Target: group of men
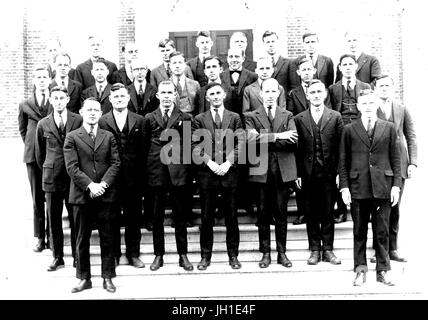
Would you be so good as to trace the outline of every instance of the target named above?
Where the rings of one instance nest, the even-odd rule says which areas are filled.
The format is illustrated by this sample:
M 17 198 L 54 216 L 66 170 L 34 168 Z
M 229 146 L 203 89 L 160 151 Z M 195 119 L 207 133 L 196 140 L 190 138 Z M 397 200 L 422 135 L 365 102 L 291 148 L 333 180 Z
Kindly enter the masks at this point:
M 142 216 L 144 210 L 145 227 L 153 232 L 154 260 L 150 267 L 153 272 L 162 267 L 165 250 L 164 229 L 165 207 L 168 199 L 172 206 L 179 266 L 190 272 L 194 267 L 187 257 L 187 227 L 192 226 L 192 205 L 195 181 L 200 194 L 201 208 L 200 244 L 201 259 L 196 268 L 205 271 L 211 264 L 214 219 L 219 213 L 225 217 L 227 251 L 232 269 L 242 268 L 238 258 L 240 241 L 237 214 L 239 206 L 251 213 L 250 193 L 256 200 L 259 249 L 262 254 L 259 266 L 266 269 L 271 263 L 271 224 L 275 225 L 277 263 L 288 268 L 293 265 L 286 255 L 287 233 L 287 205 L 290 194 L 295 191 L 299 215 L 294 224 L 306 223 L 310 254 L 307 263 L 313 266 L 322 260 L 335 265 L 342 262 L 334 253 L 334 224 L 345 221 L 349 204 L 354 224 L 354 285 L 363 285 L 367 272 L 366 249 L 368 222 L 372 222 L 377 281 L 389 285 L 393 284 L 387 276 L 391 260 L 405 261 L 397 252 L 399 205 L 405 181 L 414 172 L 417 162 L 416 137 L 409 111 L 394 99 L 393 78 L 380 74 L 379 60 L 360 51 L 354 34 L 345 34 L 350 51 L 340 57 L 335 83 L 332 59 L 318 53 L 318 35 L 312 32 L 302 36 L 305 54 L 293 60 L 279 55 L 277 33 L 267 30 L 261 38 L 267 53 L 254 62 L 245 57 L 247 38 L 243 32 L 232 34 L 226 62 L 211 53 L 213 43 L 209 32 L 201 31 L 195 40 L 200 54 L 186 63 L 185 55 L 176 51 L 173 40 L 163 39 L 158 44 L 163 63 L 150 71 L 134 43 L 128 43 L 123 47 L 125 66 L 118 70 L 115 64 L 102 58 L 101 49 L 102 41 L 96 37 L 88 38 L 91 58 L 72 69 L 70 56 L 59 49 L 53 51 L 52 64 L 35 68 L 33 94 L 19 105 L 19 129 L 25 145 L 24 156 L 31 188 L 34 210 L 34 234 L 38 239 L 34 252 L 51 247 L 54 259 L 47 271 L 54 271 L 64 266 L 62 211 L 65 203 L 70 223 L 73 261 L 79 283 L 71 292 L 79 292 L 92 287 L 89 246 L 92 229 L 97 228 L 100 238 L 103 286 L 109 293 L 117 290 L 112 281 L 121 256 L 121 225 L 125 231 L 126 259 L 136 268 L 145 267 L 140 255 Z

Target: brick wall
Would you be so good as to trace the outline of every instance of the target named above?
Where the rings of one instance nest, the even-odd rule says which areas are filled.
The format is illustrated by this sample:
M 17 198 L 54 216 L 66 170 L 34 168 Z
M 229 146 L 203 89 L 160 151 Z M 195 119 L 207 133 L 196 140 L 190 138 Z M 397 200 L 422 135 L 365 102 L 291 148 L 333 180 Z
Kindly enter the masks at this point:
M 135 11 L 134 0 L 121 0 L 121 10 L 120 15 L 118 18 L 118 23 L 119 29 L 118 27 L 119 39 L 119 47 L 118 45 L 120 60 L 120 65 L 124 65 L 124 56 L 122 53 L 122 48 L 127 42 L 131 42 L 135 41 Z

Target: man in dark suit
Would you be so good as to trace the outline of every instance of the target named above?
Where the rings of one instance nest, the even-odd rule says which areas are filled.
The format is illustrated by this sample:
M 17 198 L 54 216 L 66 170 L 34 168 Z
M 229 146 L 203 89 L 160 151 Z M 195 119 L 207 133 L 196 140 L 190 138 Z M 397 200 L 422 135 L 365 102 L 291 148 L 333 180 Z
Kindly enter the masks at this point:
M 113 205 L 117 198 L 117 188 L 116 184 L 120 168 L 120 157 L 116 141 L 112 133 L 98 127 L 98 121 L 102 114 L 100 103 L 93 98 L 88 98 L 83 103 L 80 113 L 83 118 L 83 124 L 80 128 L 69 133 L 66 137 L 64 145 L 64 155 L 67 172 L 71 178 L 70 187 L 69 203 L 74 206 L 73 211 L 76 230 L 76 277 L 81 280 L 78 285 L 72 289 L 72 294 L 92 287 L 90 256 L 89 250 L 92 225 L 96 223 L 100 240 L 101 254 L 101 275 L 103 279 L 103 288 L 110 292 L 115 292 L 116 288 L 111 279 L 116 276 L 114 257 L 114 233 L 115 217 Z
M 145 122 L 145 118 L 127 109 L 130 98 L 127 88 L 122 83 L 116 83 L 111 88 L 111 93 L 109 97 L 113 107 L 111 111 L 101 117 L 99 121 L 99 128 L 112 132 L 117 143 L 121 161 L 121 168 L 116 181 L 118 192 L 118 201 L 115 205 L 116 215 L 115 239 L 114 245 L 116 262 L 120 262 L 121 252 L 121 238 L 120 229 L 122 220 L 125 227 L 125 234 L 126 256 L 129 264 L 137 268 L 143 268 L 144 264 L 140 259 L 140 250 L 141 232 L 140 228 L 142 217 L 142 201 L 144 181 L 145 153 L 144 126 Z M 121 219 L 121 212 L 123 212 L 123 219 Z
M 299 86 L 297 86 L 288 93 L 287 98 L 287 110 L 293 113 L 294 116 L 308 109 L 310 105 L 310 103 L 307 96 L 307 92 L 310 84 L 314 78 L 314 75 L 316 71 L 313 65 L 312 61 L 306 58 L 303 58 L 299 60 L 297 68 L 296 73 L 301 81 Z
M 318 79 L 322 81 L 327 88 L 333 84 L 334 78 L 334 66 L 331 58 L 325 56 L 318 53 L 319 41 L 317 33 L 305 33 L 302 37 L 305 54 L 298 57 L 294 59 L 290 67 L 290 85 L 289 89 L 293 89 L 297 87 L 301 84 L 301 80 L 296 71 L 298 70 L 299 62 L 301 59 L 305 58 L 312 62 L 313 66 L 316 71 L 314 75 L 314 79 Z
M 321 259 L 336 265 L 342 262 L 333 254 L 334 231 L 334 213 L 333 213 L 338 177 L 339 145 L 343 127 L 343 123 L 340 113 L 326 107 L 324 103 L 327 93 L 325 86 L 320 80 L 314 80 L 309 84 L 308 93 L 308 98 L 310 102 L 310 108 L 294 117 L 299 138 L 297 157 L 298 169 L 298 185 L 303 191 L 309 247 L 311 254 L 307 262 L 310 266 L 317 264 Z
M 224 108 L 223 101 L 226 95 L 221 85 L 217 83 L 209 83 L 206 92 L 206 98 L 210 103 L 211 109 L 196 116 L 192 128 L 193 135 L 192 140 L 192 157 L 194 162 L 198 167 L 198 173 L 200 192 L 202 219 L 200 241 L 202 258 L 198 265 L 198 270 L 206 270 L 211 261 L 213 242 L 213 234 L 214 216 L 217 205 L 217 196 L 221 191 L 221 201 L 220 205 L 225 218 L 226 226 L 226 242 L 230 265 L 234 270 L 242 267 L 238 259 L 239 237 L 239 232 L 237 216 L 237 190 L 239 173 L 238 168 L 238 162 L 242 153 L 245 141 L 245 134 L 243 130 L 241 119 L 239 115 Z
M 281 91 L 276 79 L 268 79 L 263 81 L 260 94 L 263 100 L 263 106 L 257 110 L 246 114 L 246 128 L 248 132 L 249 149 L 252 143 L 254 151 L 256 142 L 260 144 L 260 161 L 257 167 L 250 167 L 248 180 L 255 183 L 258 187 L 259 205 L 258 229 L 259 239 L 259 250 L 264 254 L 258 265 L 262 268 L 267 268 L 271 262 L 271 238 L 270 223 L 274 218 L 275 224 L 276 247 L 278 254 L 277 263 L 289 268 L 293 265 L 286 255 L 287 225 L 287 205 L 291 188 L 297 178 L 296 160 L 294 153 L 296 149 L 298 137 L 292 113 L 276 104 Z
M 18 119 L 19 132 L 24 143 L 24 153 L 23 160 L 26 164 L 28 177 L 30 183 L 33 205 L 34 237 L 38 237 L 38 241 L 33 250 L 38 253 L 49 247 L 49 228 L 48 219 L 45 218 L 45 195 L 42 186 L 42 172 L 38 166 L 36 161 L 35 150 L 35 142 L 36 130 L 38 122 L 53 110 L 48 100 L 49 96 L 49 92 L 48 88 L 50 81 L 50 77 L 49 72 L 46 66 L 37 66 L 34 71 L 33 81 L 34 83 L 34 91 L 30 98 L 24 101 L 19 104 Z
M 397 240 L 399 228 L 400 204 L 402 195 L 404 190 L 405 180 L 412 178 L 416 170 L 417 164 L 417 141 L 412 118 L 408 109 L 403 105 L 394 99 L 394 84 L 393 80 L 390 76 L 384 75 L 374 81 L 375 91 L 381 100 L 377 113 L 378 118 L 384 120 L 392 122 L 396 129 L 401 157 L 401 181 L 400 198 L 397 205 L 391 208 L 389 227 L 389 254 L 390 260 L 401 262 L 406 262 L 406 259 L 399 255 L 397 249 Z M 370 261 L 375 262 L 375 256 Z
M 107 81 L 108 71 L 107 63 L 103 60 L 98 60 L 93 62 L 92 70 L 91 72 L 96 82 L 82 92 L 81 99 L 82 102 L 88 98 L 91 97 L 95 98 L 101 105 L 103 115 L 110 111 L 112 107 L 109 97 L 111 88 L 111 84 Z
M 175 45 L 173 41 L 169 39 L 162 39 L 159 43 L 158 47 L 161 57 L 163 61 L 162 64 L 152 70 L 150 74 L 150 84 L 157 89 L 160 82 L 170 80 L 172 73 L 170 66 L 170 54 L 176 51 Z M 184 72 L 186 77 L 193 80 L 194 78 L 189 66 L 186 66 Z
M 187 63 L 190 68 L 193 75 L 193 79 L 199 82 L 201 88 L 208 84 L 208 80 L 205 74 L 203 67 L 203 62 L 205 58 L 211 55 L 211 49 L 213 45 L 213 42 L 210 35 L 209 31 L 199 31 L 197 35 L 196 42 L 195 44 L 199 52 L 197 57 L 190 59 Z
M 127 86 L 133 83 L 134 76 L 132 71 L 131 64 L 132 60 L 138 58 L 138 53 L 139 51 L 135 42 L 127 42 L 122 48 L 122 52 L 124 55 L 125 65 L 118 70 L 114 72 L 111 78 L 111 83 L 113 84 L 117 83 L 121 83 Z M 150 72 L 149 69 L 146 73 L 149 80 Z
M 357 63 L 354 55 L 347 54 L 340 56 L 340 61 L 338 66 L 343 75 L 343 79 L 329 87 L 329 101 L 333 110 L 340 111 L 344 125 L 351 123 L 360 117 L 360 113 L 357 107 L 357 99 L 361 90 L 370 88 L 369 84 L 362 82 L 356 78 L 355 73 L 357 69 Z M 338 190 L 337 199 L 337 210 L 335 213 L 335 223 L 345 222 L 347 219 L 347 210 L 341 199 L 341 197 Z
M 66 88 L 68 92 L 68 97 L 69 101 L 67 105 L 67 109 L 75 113 L 79 113 L 81 105 L 81 100 L 82 86 L 79 82 L 72 80 L 69 76 L 70 67 L 71 63 L 71 58 L 67 53 L 59 52 L 54 59 L 55 76 L 50 85 L 50 88 L 61 86 Z
M 347 32 L 345 35 L 345 41 L 348 48 L 348 53 L 354 55 L 358 64 L 356 71 L 356 78 L 361 81 L 369 84 L 373 84 L 374 80 L 381 76 L 381 67 L 379 62 L 377 58 L 371 55 L 369 55 L 361 51 L 359 42 L 359 38 L 357 34 L 352 32 Z M 336 82 L 341 81 L 343 74 L 338 66 L 336 73 Z
M 238 31 L 232 34 L 229 41 L 229 46 L 230 48 L 234 46 L 235 46 L 241 49 L 244 53 L 244 57 L 243 68 L 244 68 L 250 71 L 255 72 L 256 68 L 256 62 L 248 59 L 248 57 L 246 54 L 245 55 L 248 42 L 246 34 L 242 32 Z M 228 68 L 228 63 L 226 62 L 224 66 L 224 70 Z
M 62 224 L 62 215 L 64 201 L 67 210 L 71 234 L 70 237 L 73 259 L 75 259 L 75 232 L 73 216 L 73 209 L 68 200 L 70 183 L 70 179 L 66 171 L 64 159 L 63 148 L 66 134 L 78 128 L 82 125 L 82 117 L 66 109 L 69 101 L 69 96 L 65 87 L 56 86 L 51 89 L 49 101 L 53 108 L 53 112 L 39 122 L 37 126 L 35 145 L 36 159 L 38 165 L 42 172 L 42 188 L 45 193 L 46 201 L 46 209 L 50 225 L 50 241 L 54 259 L 47 269 L 49 271 L 54 271 L 60 268 L 64 267 L 63 252 L 64 240 Z M 75 267 L 75 260 L 73 264 Z
M 389 245 L 389 220 L 391 207 L 397 205 L 401 186 L 400 153 L 394 124 L 377 118 L 377 111 L 379 104 L 378 97 L 368 88 L 362 92 L 358 99 L 358 108 L 361 113 L 361 118 L 344 127 L 340 148 L 340 162 L 339 166 L 340 178 L 340 188 L 343 200 L 346 205 L 351 204 L 351 209 L 354 225 L 353 229 L 354 239 L 354 270 L 356 274 L 353 286 L 362 286 L 366 279 L 367 267 L 366 251 L 368 224 L 371 218 L 376 258 L 376 278 L 378 282 L 387 285 L 394 285 L 388 277 L 386 272 L 390 270 Z
M 188 272 L 194 269 L 187 257 L 187 234 L 184 204 L 190 181 L 188 172 L 191 161 L 182 148 L 184 130 L 191 130 L 191 116 L 181 110 L 174 104 L 176 95 L 175 84 L 171 81 L 164 81 L 159 84 L 157 95 L 160 102 L 159 108 L 146 115 L 145 137 L 149 144 L 148 149 L 146 170 L 148 187 L 153 190 L 154 198 L 153 241 L 155 258 L 149 269 L 155 271 L 164 265 L 163 256 L 165 252 L 164 225 L 166 195 L 170 193 L 174 208 L 173 212 L 175 224 L 175 234 L 177 250 L 179 257 L 179 266 Z M 168 142 L 170 136 L 172 140 Z
M 103 41 L 99 37 L 95 36 L 90 36 L 88 39 L 88 43 L 90 54 L 90 58 L 86 61 L 80 64 L 76 68 L 75 76 L 74 80 L 75 80 L 82 84 L 84 90 L 90 87 L 96 83 L 92 72 L 93 68 L 93 63 L 101 59 L 104 60 L 108 70 L 108 73 L 106 77 L 107 81 L 111 83 L 111 78 L 114 72 L 117 71 L 117 67 L 115 63 L 109 61 L 103 58 L 102 59 L 101 49 Z
M 262 82 L 267 79 L 271 78 L 274 71 L 272 60 L 267 57 L 262 57 L 257 60 L 257 67 L 255 71 L 259 78 L 251 84 L 245 87 L 243 97 L 243 113 L 257 110 L 263 106 L 263 100 L 260 95 Z M 278 99 L 278 106 L 285 109 L 286 103 L 285 92 L 284 88 L 280 85 L 280 93 Z
M 272 78 L 276 79 L 279 83 L 283 88 L 284 88 L 286 95 L 291 88 L 289 88 L 289 76 L 291 61 L 291 59 L 285 58 L 280 55 L 278 51 L 278 47 L 279 45 L 278 40 L 279 40 L 278 36 L 275 32 L 271 31 L 266 31 L 262 37 L 263 44 L 266 50 L 267 56 L 271 57 L 274 68 Z
M 144 116 L 148 113 L 154 111 L 158 107 L 159 103 L 158 99 L 156 97 L 156 88 L 151 85 L 147 79 L 148 66 L 141 58 L 137 58 L 132 60 L 130 65 L 132 72 L 133 76 L 133 80 L 132 84 L 128 85 L 127 88 L 130 95 L 130 99 L 128 107 L 130 111 L 134 112 L 140 115 Z

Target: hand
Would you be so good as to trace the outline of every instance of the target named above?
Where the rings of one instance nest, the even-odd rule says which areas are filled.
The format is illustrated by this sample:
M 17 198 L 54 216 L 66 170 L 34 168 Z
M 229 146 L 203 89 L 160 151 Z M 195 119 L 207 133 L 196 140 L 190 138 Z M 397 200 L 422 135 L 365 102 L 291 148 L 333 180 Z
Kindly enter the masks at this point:
M 407 172 L 408 178 L 412 178 L 413 175 L 416 170 L 416 166 L 412 164 L 410 164 L 407 169 Z
M 339 175 L 337 175 L 336 178 L 336 185 L 338 189 L 339 187 Z
M 215 174 L 219 174 L 220 171 L 219 166 L 217 163 L 211 160 L 210 159 L 207 163 L 207 165 L 211 171 L 215 173 Z
M 222 176 L 224 175 L 228 172 L 231 166 L 231 163 L 228 161 L 225 162 L 219 166 L 220 172 L 219 176 L 220 175 Z
M 400 192 L 400 188 L 396 186 L 393 186 L 391 190 L 391 206 L 396 206 L 399 200 Z
M 285 140 L 289 141 L 289 142 L 293 143 L 297 142 L 298 136 L 297 131 L 293 130 L 288 130 L 290 131 L 287 131 L 279 133 L 276 134 L 276 139 Z
M 92 182 L 88 185 L 88 189 L 90 190 L 90 194 L 91 198 L 98 197 L 104 194 L 105 190 L 105 189 L 100 183 L 96 183 Z
M 342 199 L 345 205 L 347 205 L 347 206 L 351 204 L 352 200 L 351 201 L 351 196 L 349 188 L 344 188 L 341 192 Z
M 296 185 L 298 189 L 302 189 L 302 180 L 300 177 L 296 179 L 295 182 Z
M 100 184 L 104 189 L 107 189 L 109 187 L 107 183 L 105 181 L 101 181 Z

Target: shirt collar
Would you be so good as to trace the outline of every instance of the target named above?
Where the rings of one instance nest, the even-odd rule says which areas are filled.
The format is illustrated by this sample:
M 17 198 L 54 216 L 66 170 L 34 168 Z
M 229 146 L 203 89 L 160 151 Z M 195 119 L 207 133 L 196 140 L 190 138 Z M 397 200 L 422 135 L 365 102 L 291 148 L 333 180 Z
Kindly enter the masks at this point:
M 315 107 L 312 105 L 310 106 L 310 110 L 311 114 L 315 114 L 316 113 L 321 112 L 321 114 L 323 113 L 325 108 L 324 105 L 325 104 L 320 105 L 319 107 Z
M 361 120 L 363 124 L 363 126 L 367 129 L 368 122 L 368 118 L 367 118 L 363 116 L 361 116 Z M 371 126 L 373 127 L 375 124 L 377 120 L 377 116 L 373 116 L 375 117 L 371 118 Z
M 122 118 L 127 117 L 128 113 L 128 109 L 126 107 L 122 112 L 118 112 L 116 109 L 112 109 L 113 111 L 114 117 L 117 118 Z
M 103 92 L 108 84 L 107 80 L 104 81 L 104 82 L 100 84 L 101 83 L 96 82 L 95 84 L 97 91 L 99 88 L 101 84 L 102 88 Z
M 351 88 L 355 88 L 356 84 L 356 79 L 357 81 L 356 77 L 354 77 L 350 79 L 350 86 Z M 342 84 L 345 88 L 346 90 L 348 79 L 344 78 L 342 78 Z
M 219 117 L 220 115 L 221 120 L 223 119 L 224 109 L 225 111 L 224 105 L 221 105 L 218 109 Z M 215 109 L 214 107 L 210 107 L 210 109 L 213 119 L 215 118 L 215 113 L 216 115 Z
M 141 83 L 142 85 L 143 91 L 145 90 L 146 84 L 147 81 L 144 78 L 143 82 L 140 83 L 139 81 L 135 80 L 134 82 L 134 86 L 137 92 L 138 93 L 140 86 Z
M 59 78 L 61 77 L 57 77 L 56 76 L 55 81 L 58 86 L 60 86 L 63 81 L 65 85 L 65 88 L 68 88 L 69 77 L 67 76 L 63 79 Z
M 277 106 L 276 104 L 272 106 L 271 111 L 273 117 L 275 117 Z M 269 110 L 267 106 L 264 105 L 265 111 L 268 116 L 268 114 Z
M 315 53 L 312 57 L 312 61 L 315 62 L 317 61 L 319 55 L 317 54 L 319 53 Z M 306 57 L 307 59 L 311 59 L 309 54 L 307 52 Z
M 67 109 L 64 109 L 61 114 L 61 117 L 64 123 L 65 124 L 67 120 Z M 53 112 L 54 116 L 54 120 L 55 119 L 57 123 L 59 123 L 60 117 L 59 113 L 55 111 Z
M 168 116 L 171 117 L 172 112 L 175 106 L 174 105 L 168 108 Z M 164 115 L 166 108 L 165 108 L 162 106 L 160 106 L 160 108 L 162 116 Z
M 90 129 L 90 125 L 84 122 L 83 125 L 84 128 L 89 135 Z M 93 132 L 95 135 L 96 136 L 98 128 L 98 123 L 94 125 L 93 128 Z

